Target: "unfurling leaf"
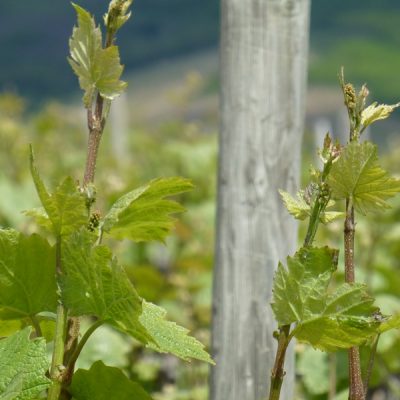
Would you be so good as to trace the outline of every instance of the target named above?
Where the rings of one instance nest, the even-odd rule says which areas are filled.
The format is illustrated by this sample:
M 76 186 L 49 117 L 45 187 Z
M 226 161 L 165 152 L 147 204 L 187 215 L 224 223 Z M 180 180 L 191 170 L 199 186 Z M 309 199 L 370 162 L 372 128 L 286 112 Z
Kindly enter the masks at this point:
M 129 239 L 137 242 L 144 241 L 163 241 L 173 227 L 174 219 L 170 217 L 170 214 L 184 211 L 183 207 L 175 201 L 164 199 L 167 197 L 176 195 L 192 189 L 193 185 L 189 180 L 177 177 L 156 179 L 137 189 L 128 193 L 115 202 L 101 224 L 101 229 L 116 239 Z
M 31 318 L 43 311 L 55 312 L 57 305 L 57 289 L 55 275 L 55 252 L 46 240 L 37 235 L 26 236 L 14 230 L 0 230 L 0 319 L 22 319 Z
M 143 301 L 143 313 L 140 317 L 140 321 L 154 339 L 154 343 L 150 343 L 147 345 L 156 351 L 173 354 L 187 361 L 191 359 L 196 359 L 208 362 L 214 364 L 208 353 L 204 350 L 204 346 L 193 337 L 188 335 L 189 331 L 173 322 L 166 320 L 166 311 L 160 307 L 148 302 Z
M 274 278 L 272 309 L 280 326 L 296 323 L 296 325 L 292 333 L 298 340 L 310 343 L 314 347 L 327 351 L 331 351 L 358 345 L 376 333 L 380 323 L 375 317 L 376 309 L 373 305 L 373 299 L 367 294 L 365 285 L 353 284 L 343 284 L 331 294 L 328 293 L 328 287 L 337 263 L 337 252 L 326 247 L 324 248 L 303 248 L 293 257 L 287 257 L 288 269 L 280 264 Z
M 126 83 L 120 80 L 123 68 L 120 62 L 119 52 L 117 47 L 113 45 L 103 49 L 102 44 L 102 37 L 100 28 L 96 27 L 94 19 L 86 10 L 75 4 L 73 5 L 77 13 L 78 22 L 78 26 L 74 27 L 71 39 L 69 43 L 71 56 L 68 60 L 72 68 L 79 79 L 80 88 L 85 91 L 83 100 L 87 109 L 91 106 L 95 92 L 98 91 L 102 97 L 111 100 L 121 94 L 126 87 Z
M 303 220 L 310 216 L 311 210 L 310 206 L 304 199 L 302 192 L 298 192 L 295 199 L 289 193 L 282 190 L 278 190 L 286 207 L 289 213 L 297 219 L 299 220 Z
M 306 202 L 303 191 L 298 191 L 294 199 L 289 193 L 282 190 L 278 190 L 286 207 L 289 213 L 297 219 L 300 220 L 304 220 L 310 216 L 312 211 L 311 209 L 311 205 Z M 325 211 L 321 213 L 320 218 L 321 222 L 325 224 L 329 223 L 337 219 L 342 218 L 346 215 L 342 212 L 330 211 Z M 335 205 L 335 202 L 331 200 L 328 203 L 326 208 L 329 208 Z
M 138 383 L 132 381 L 118 368 L 106 366 L 100 360 L 93 364 L 89 370 L 80 369 L 74 374 L 70 390 L 75 400 L 110 400 L 114 399 L 123 400 L 151 400 L 151 398 Z
M 131 12 L 128 12 L 129 8 L 132 4 L 132 0 L 112 0 L 109 6 L 108 13 L 104 17 L 104 23 L 108 30 L 114 33 L 122 27 L 127 21 L 131 17 Z
M 26 211 L 26 215 L 35 217 L 36 221 L 42 226 L 49 228 L 51 225 L 51 229 L 56 236 L 62 236 L 67 235 L 83 226 L 87 224 L 88 218 L 87 211 L 84 198 L 78 190 L 72 178 L 68 177 L 63 180 L 53 193 L 49 193 L 40 177 L 34 162 L 33 154 L 31 148 L 31 153 L 30 162 L 31 172 L 35 186 L 44 210 L 38 209 Z
M 5 339 L 0 341 L 0 398 L 12 400 L 31 400 L 37 397 L 50 386 L 51 381 L 45 375 L 49 367 L 46 352 L 46 343 L 44 339 L 29 340 L 31 328 L 27 328 Z
M 379 105 L 375 102 L 369 106 L 362 111 L 361 118 L 361 124 L 365 127 L 369 126 L 374 122 L 378 120 L 382 120 L 388 118 L 395 108 L 398 108 L 400 105 L 399 103 L 393 105 L 379 104 Z
M 376 211 L 380 209 L 389 207 L 386 201 L 400 191 L 400 180 L 390 177 L 386 171 L 381 168 L 378 162 L 377 151 L 376 146 L 369 142 L 357 143 L 359 142 L 351 142 L 344 150 L 337 162 L 333 165 L 328 179 L 328 183 L 332 189 L 332 194 L 334 198 L 339 199 L 351 198 L 355 209 L 365 215 L 368 211 Z
M 145 344 L 152 340 L 150 336 L 139 320 L 142 310 L 142 300 L 129 280 L 123 268 L 119 265 L 109 249 L 105 246 L 93 246 L 90 233 L 84 229 L 73 234 L 64 240 L 62 257 L 64 272 L 62 278 L 62 297 L 71 314 L 75 316 L 88 315 L 96 316 L 98 319 L 109 323 Z

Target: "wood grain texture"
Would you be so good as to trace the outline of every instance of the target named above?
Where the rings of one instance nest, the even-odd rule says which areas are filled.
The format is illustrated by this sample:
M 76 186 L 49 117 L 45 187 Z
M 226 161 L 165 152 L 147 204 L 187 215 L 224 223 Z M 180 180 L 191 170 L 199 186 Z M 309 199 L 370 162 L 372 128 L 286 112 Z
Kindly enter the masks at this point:
M 216 256 L 213 295 L 213 352 L 217 365 L 211 372 L 211 400 L 263 400 L 267 396 L 276 343 L 272 336 L 275 326 L 270 305 L 273 274 L 279 260 L 294 252 L 297 238 L 297 225 L 284 208 L 278 193 L 279 187 L 293 194 L 298 186 L 305 103 L 309 29 L 310 0 L 222 0 L 221 52 L 221 121 L 219 167 Z M 293 396 L 294 368 L 293 352 L 289 351 L 286 367 L 287 373 L 282 400 L 291 400 Z

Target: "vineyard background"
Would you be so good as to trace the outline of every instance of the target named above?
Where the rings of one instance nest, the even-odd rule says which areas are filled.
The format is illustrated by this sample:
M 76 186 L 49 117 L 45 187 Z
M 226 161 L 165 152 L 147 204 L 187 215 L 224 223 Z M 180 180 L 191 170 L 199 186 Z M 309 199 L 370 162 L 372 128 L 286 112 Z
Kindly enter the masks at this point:
M 130 83 L 128 94 L 116 101 L 100 156 L 97 184 L 108 203 L 98 205 L 100 211 L 106 209 L 124 191 L 156 176 L 182 175 L 193 180 L 197 190 L 181 197 L 189 211 L 178 220 L 175 235 L 168 239 L 168 247 L 157 244 L 146 245 L 114 244 L 141 296 L 166 307 L 172 319 L 192 330 L 197 338 L 209 343 L 211 284 L 213 257 L 218 117 L 218 4 L 213 0 L 149 0 L 134 3 L 132 23 L 120 32 L 121 53 L 126 65 L 125 79 Z M 33 143 L 41 170 L 45 171 L 50 183 L 54 183 L 67 172 L 78 177 L 85 159 L 85 115 L 81 110 L 77 85 L 66 61 L 67 41 L 75 17 L 68 1 L 58 4 L 49 0 L 32 3 L 3 0 L 0 5 L 0 43 L 2 50 L 0 66 L 0 224 L 4 227 L 18 227 L 30 232 L 35 228 L 20 212 L 38 205 L 28 170 L 28 143 Z M 340 138 L 347 132 L 341 95 L 336 78 L 340 66 L 345 65 L 347 79 L 360 83 L 367 82 L 372 91 L 372 97 L 381 102 L 396 102 L 400 100 L 399 4 L 395 0 L 354 2 L 319 0 L 313 3 L 312 18 L 307 127 L 304 144 L 303 171 L 313 162 L 317 162 L 315 155 L 316 144 L 329 129 Z M 111 329 L 103 328 L 106 332 L 107 345 L 99 339 L 101 331 L 93 336 L 80 361 L 80 367 L 89 367 L 93 361 L 102 358 L 106 364 L 123 367 L 128 375 L 137 379 L 160 400 L 203 400 L 207 398 L 208 367 L 200 364 L 183 365 L 173 357 L 153 355 Z M 358 225 L 362 278 L 369 282 L 384 313 L 395 314 L 400 308 L 400 245 L 400 202 L 389 213 L 360 221 Z M 328 371 L 329 357 L 298 344 L 298 399 L 323 400 L 329 388 Z M 372 383 L 376 390 L 397 400 L 400 396 L 400 334 L 394 331 L 381 339 Z M 383 146 L 387 170 L 400 174 L 400 126 L 397 112 L 390 123 L 383 122 L 368 133 Z M 338 399 L 345 398 L 340 389 L 345 387 L 346 367 L 344 354 L 338 353 Z M 322 232 L 335 248 L 342 225 L 336 224 Z M 98 11 L 105 6 L 89 0 L 81 4 Z M 1 326 L 0 335 L 7 334 L 7 326 Z M 57 148 L 63 148 L 63 154 L 55 153 Z M 321 361 L 324 367 L 315 368 Z

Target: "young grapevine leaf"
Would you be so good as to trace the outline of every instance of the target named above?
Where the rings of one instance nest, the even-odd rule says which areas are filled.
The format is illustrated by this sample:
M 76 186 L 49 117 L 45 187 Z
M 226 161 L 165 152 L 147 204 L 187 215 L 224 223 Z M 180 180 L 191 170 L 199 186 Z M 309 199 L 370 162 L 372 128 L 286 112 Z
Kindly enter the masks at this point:
M 299 220 L 304 220 L 310 216 L 312 211 L 311 209 L 311 205 L 307 203 L 304 197 L 304 193 L 300 191 L 296 194 L 296 198 L 292 197 L 287 191 L 279 190 L 279 192 L 287 210 L 293 217 Z M 320 218 L 321 222 L 325 224 L 329 223 L 337 219 L 342 218 L 346 215 L 342 212 L 330 211 L 325 211 L 321 213 Z M 334 206 L 335 202 L 331 200 L 328 203 L 327 208 Z
M 147 331 L 140 322 L 139 318 L 142 313 L 142 300 L 138 295 L 122 267 L 118 265 L 110 250 L 105 246 L 93 246 L 89 231 L 82 230 L 73 234 L 63 241 L 62 259 L 64 272 L 62 278 L 62 297 L 72 316 L 91 315 L 95 316 L 100 320 L 106 321 L 145 344 L 152 340 Z
M 305 200 L 301 192 L 297 192 L 296 198 L 292 197 L 287 191 L 279 190 L 279 192 L 287 210 L 293 217 L 299 220 L 304 220 L 309 217 L 311 212 L 311 208 L 309 204 Z
M 73 6 L 77 12 L 78 26 L 74 27 L 71 39 L 69 43 L 71 56 L 68 60 L 73 70 L 78 77 L 80 86 L 85 93 L 83 101 L 87 109 L 92 105 L 93 96 L 97 90 L 101 96 L 110 100 L 121 94 L 128 84 L 120 80 L 121 75 L 123 71 L 123 67 L 120 63 L 119 51 L 117 47 L 113 45 L 103 49 L 102 44 L 102 35 L 99 27 L 96 27 L 94 19 L 86 10 L 74 3 Z
M 375 121 L 382 120 L 388 118 L 395 108 L 399 107 L 400 103 L 394 104 L 395 105 L 378 104 L 375 102 L 369 106 L 362 111 L 361 118 L 361 123 L 364 127 L 364 128 L 370 125 Z
M 317 314 L 322 311 L 324 306 L 320 301 L 325 295 L 326 289 L 333 273 L 336 269 L 337 257 L 337 251 L 324 246 L 324 248 L 307 248 L 301 249 L 292 257 L 287 258 L 287 269 L 280 262 L 274 278 L 272 308 L 279 325 L 288 325 L 302 320 L 313 314 Z
M 138 383 L 132 381 L 126 377 L 120 369 L 104 365 L 102 361 L 98 361 L 93 364 L 89 370 L 80 369 L 74 374 L 71 386 L 69 390 L 75 400 L 111 400 L 115 399 L 122 400 L 151 400 L 151 398 Z
M 30 340 L 31 327 L 29 327 L 7 338 L 0 341 L 0 399 L 25 400 L 30 400 L 39 397 L 40 393 L 48 388 L 51 382 L 45 375 L 49 367 L 47 357 L 45 340 L 41 338 L 40 339 Z
M 280 263 L 274 279 L 272 309 L 280 326 L 295 323 L 296 326 L 292 334 L 298 339 L 309 343 L 315 347 L 327 351 L 331 351 L 340 348 L 347 348 L 362 343 L 376 332 L 379 324 L 374 314 L 378 310 L 373 305 L 373 299 L 367 295 L 365 285 L 353 284 L 343 284 L 332 294 L 328 294 L 328 287 L 337 264 L 337 252 L 328 248 L 303 248 L 292 257 L 288 257 L 287 261 L 288 265 L 287 269 Z
M 204 346 L 193 337 L 187 335 L 189 331 L 173 322 L 166 320 L 166 311 L 160 307 L 148 302 L 143 301 L 143 313 L 140 317 L 140 321 L 153 338 L 155 343 L 149 343 L 148 346 L 159 352 L 170 353 L 175 355 L 187 361 L 191 359 L 197 359 L 214 364 L 208 353 L 204 350 Z
M 112 0 L 109 5 L 108 13 L 104 17 L 104 23 L 107 28 L 113 32 L 115 32 L 118 30 L 127 22 L 131 15 L 131 12 L 128 12 L 129 8 L 132 4 L 132 0 Z
M 164 198 L 172 196 L 191 190 L 193 186 L 189 180 L 178 177 L 172 178 L 162 178 L 151 181 L 148 184 L 126 194 L 116 201 L 102 222 L 102 230 L 117 239 L 129 239 L 137 242 L 154 240 L 163 241 L 173 227 L 174 219 L 170 217 L 170 214 L 184 211 L 184 208 L 176 202 Z
M 32 175 L 36 189 L 44 209 L 45 213 L 41 209 L 27 210 L 26 215 L 35 217 L 37 222 L 41 225 L 47 228 L 51 225 L 53 233 L 57 236 L 62 236 L 67 235 L 87 224 L 88 218 L 84 197 L 79 192 L 72 178 L 68 177 L 63 180 L 53 193 L 48 192 L 38 172 L 34 163 L 33 153 L 31 151 L 30 163 Z M 45 214 L 47 214 L 48 222 Z
M 369 142 L 357 143 L 359 142 L 351 142 L 344 150 L 337 162 L 333 164 L 331 171 L 328 178 L 328 182 L 332 190 L 333 197 L 337 199 L 342 199 L 351 198 L 355 209 L 365 215 L 368 211 L 376 211 L 380 209 L 389 207 L 386 201 L 400 191 L 400 180 L 390 177 L 386 171 L 381 168 L 378 162 L 377 149 L 375 145 Z
M 0 230 L 0 319 L 30 319 L 40 312 L 55 312 L 57 305 L 57 289 L 55 275 L 55 252 L 46 240 L 35 234 L 27 236 L 13 230 Z

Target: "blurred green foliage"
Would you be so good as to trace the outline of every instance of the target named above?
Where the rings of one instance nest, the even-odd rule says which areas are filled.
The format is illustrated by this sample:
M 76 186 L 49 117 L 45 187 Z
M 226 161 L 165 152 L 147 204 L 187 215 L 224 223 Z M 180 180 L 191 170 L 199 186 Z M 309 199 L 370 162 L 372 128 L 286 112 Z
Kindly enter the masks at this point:
M 156 243 L 146 244 L 112 243 L 140 295 L 166 308 L 171 319 L 189 328 L 196 337 L 205 343 L 209 343 L 215 207 L 217 139 L 215 131 L 192 120 L 174 118 L 152 125 L 141 123 L 128 127 L 127 160 L 120 160 L 112 144 L 112 124 L 106 129 L 101 149 L 96 184 L 103 200 L 96 205 L 100 212 L 107 209 L 122 193 L 155 177 L 182 175 L 192 180 L 196 187 L 193 192 L 183 194 L 179 200 L 188 210 L 177 222 L 175 232 L 169 239 L 166 246 Z M 4 227 L 17 227 L 29 232 L 36 229 L 30 220 L 21 215 L 21 211 L 38 205 L 28 169 L 28 143 L 33 143 L 38 165 L 48 183 L 53 184 L 66 174 L 81 180 L 86 150 L 86 122 L 84 113 L 78 108 L 52 102 L 35 112 L 28 112 L 25 107 L 25 101 L 13 94 L 0 94 L 0 225 Z M 121 367 L 129 377 L 136 379 L 159 400 L 207 400 L 208 367 L 196 362 L 186 364 L 170 356 L 164 356 L 142 349 L 132 340 L 109 328 L 103 327 L 89 340 L 78 366 L 86 368 L 101 357 L 107 365 Z M 357 225 L 357 243 L 358 279 L 369 283 L 385 315 L 400 311 L 400 224 L 400 201 L 389 211 L 367 219 L 360 219 Z M 327 398 L 333 362 L 328 356 L 302 345 L 297 345 L 298 363 L 298 400 L 322 400 Z M 385 387 L 390 389 L 394 396 L 399 396 L 400 350 L 400 332 L 394 331 L 381 337 L 371 383 L 373 388 Z M 336 353 L 336 400 L 346 399 L 347 372 L 346 353 Z M 327 243 L 332 247 L 341 247 L 342 222 L 338 221 L 320 231 L 318 241 Z M 388 147 L 392 150 L 384 157 L 387 169 L 395 173 L 400 171 L 399 143 L 393 143 Z M 181 91 L 176 102 L 183 110 L 192 98 L 206 92 L 203 84 Z M 304 172 L 314 156 L 311 143 L 306 142 L 304 148 Z M 368 351 L 367 347 L 362 355 L 365 365 Z M 206 124 L 216 127 L 215 117 Z

